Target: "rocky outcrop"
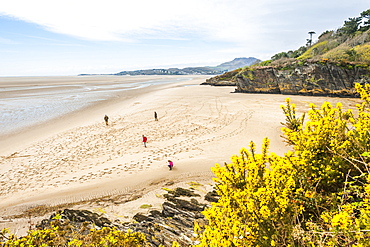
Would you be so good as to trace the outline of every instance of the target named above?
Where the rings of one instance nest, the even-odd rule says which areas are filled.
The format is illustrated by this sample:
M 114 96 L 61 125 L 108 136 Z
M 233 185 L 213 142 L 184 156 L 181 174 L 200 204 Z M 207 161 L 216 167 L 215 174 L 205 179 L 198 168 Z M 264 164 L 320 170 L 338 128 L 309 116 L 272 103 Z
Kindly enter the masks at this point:
M 163 196 L 167 199 L 162 205 L 162 211 L 154 210 L 150 211 L 148 215 L 136 214 L 133 218 L 138 222 L 125 225 L 125 228 L 144 233 L 151 246 L 158 246 L 162 245 L 167 246 L 171 246 L 173 241 L 177 241 L 182 246 L 189 246 L 194 244 L 194 221 L 196 221 L 200 224 L 205 224 L 206 220 L 201 212 L 206 208 L 210 206 L 210 203 L 206 204 L 200 203 L 195 199 L 201 197 L 191 190 L 181 188 L 177 188 L 174 190 Z M 215 192 L 208 196 L 204 196 L 206 201 L 217 201 L 219 197 Z M 189 199 L 183 199 L 184 197 Z
M 302 64 L 297 63 L 286 67 L 252 67 L 241 70 L 232 77 L 227 77 L 223 75 L 209 79 L 207 84 L 215 85 L 226 80 L 231 81 L 235 80 L 236 89 L 235 92 L 246 93 L 262 93 L 283 94 L 298 95 L 321 96 L 352 97 L 357 97 L 354 88 L 354 83 L 370 83 L 370 74 L 367 69 L 350 65 L 351 64 L 338 65 L 322 62 L 306 62 Z
M 87 222 L 99 228 L 106 227 L 118 227 L 118 225 L 113 223 L 108 219 L 107 218 L 87 210 L 83 210 L 63 209 L 65 210 L 60 210 L 57 212 L 51 215 L 49 219 L 45 219 L 40 222 L 36 227 L 36 228 L 40 229 L 44 229 L 50 227 L 50 223 L 55 220 L 56 216 L 56 215 L 60 215 L 60 219 L 63 221 L 68 220 L 66 221 L 72 222 L 73 225 L 79 228 L 82 224 L 82 223 Z
M 236 86 L 237 81 L 235 76 L 242 70 L 238 69 L 233 71 L 232 71 L 224 73 L 224 74 L 213 77 L 206 80 L 207 81 L 203 83 L 200 85 L 204 85 L 223 86 Z
M 205 220 L 201 213 L 207 205 L 199 203 L 196 199 L 192 198 L 190 201 L 176 198 L 171 198 L 170 200 L 163 203 L 161 212 L 156 210 L 149 211 L 149 215 L 137 214 L 133 217 L 138 223 L 131 223 L 125 226 L 125 229 L 130 229 L 136 232 L 141 232 L 145 234 L 148 241 L 152 246 L 158 246 L 162 245 L 170 247 L 173 241 L 177 241 L 182 246 L 188 246 L 193 244 L 194 224 L 194 220 L 204 224 Z
M 42 220 L 37 226 L 38 229 L 42 229 L 49 228 L 52 221 L 54 222 L 57 214 L 62 221 L 67 221 L 74 226 L 79 229 L 87 223 L 90 227 L 100 228 L 105 227 L 112 227 L 124 231 L 130 230 L 136 232 L 140 232 L 144 234 L 148 242 L 148 246 L 172 246 L 172 241 L 177 241 L 182 246 L 189 246 L 194 244 L 194 222 L 196 221 L 201 225 L 206 223 L 206 220 L 201 212 L 206 208 L 210 206 L 210 203 L 199 203 L 197 199 L 199 199 L 200 195 L 191 190 L 182 188 L 177 188 L 164 195 L 165 201 L 162 205 L 162 211 L 152 210 L 146 215 L 139 213 L 133 217 L 134 223 L 127 223 L 123 224 L 116 222 L 112 222 L 107 218 L 92 212 L 85 210 L 78 210 L 64 209 L 50 216 L 50 218 Z M 219 198 L 218 194 L 213 191 L 205 195 L 205 200 L 209 202 L 216 202 Z

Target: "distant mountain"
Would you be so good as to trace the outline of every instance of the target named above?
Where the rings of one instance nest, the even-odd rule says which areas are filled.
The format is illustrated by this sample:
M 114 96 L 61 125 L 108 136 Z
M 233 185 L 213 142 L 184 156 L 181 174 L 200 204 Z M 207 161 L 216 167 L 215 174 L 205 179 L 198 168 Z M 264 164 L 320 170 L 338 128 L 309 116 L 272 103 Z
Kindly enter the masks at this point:
M 213 68 L 217 68 L 217 70 L 224 71 L 231 71 L 242 67 L 249 66 L 260 62 L 262 61 L 253 57 L 245 58 L 246 57 L 241 57 L 239 58 L 235 58 L 234 60 L 227 62 L 221 64 Z
M 259 59 L 251 57 L 248 58 L 242 57 L 240 58 L 236 58 L 231 61 L 223 63 L 217 66 L 192 67 L 188 67 L 181 69 L 177 68 L 161 69 L 148 69 L 144 70 L 126 71 L 122 71 L 113 75 L 215 75 L 219 74 L 239 68 L 252 65 L 261 61 Z

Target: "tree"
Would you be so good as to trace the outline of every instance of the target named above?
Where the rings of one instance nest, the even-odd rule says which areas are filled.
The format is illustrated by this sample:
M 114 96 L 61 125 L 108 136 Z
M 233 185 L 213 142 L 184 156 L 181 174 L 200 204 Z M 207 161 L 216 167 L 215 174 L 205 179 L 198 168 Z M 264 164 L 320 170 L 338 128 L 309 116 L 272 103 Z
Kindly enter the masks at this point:
M 310 37 L 308 40 L 307 38 L 307 46 L 311 46 L 312 44 L 312 35 L 316 33 L 313 31 L 311 31 L 307 33 L 311 36 Z
M 370 29 L 370 9 L 367 10 L 362 12 L 361 15 L 362 20 L 363 18 L 368 19 L 363 22 L 363 26 L 360 27 L 360 30 L 363 31 L 368 31 L 366 30 Z
M 272 61 L 277 60 L 283 58 L 287 58 L 289 57 L 287 53 L 285 52 L 281 52 L 277 54 L 276 54 L 271 57 L 271 60 L 274 60 Z
M 348 35 L 353 35 L 358 29 L 362 19 L 361 17 L 353 17 L 355 18 L 350 18 L 346 21 L 344 23 L 343 27 L 339 29 L 339 32 Z

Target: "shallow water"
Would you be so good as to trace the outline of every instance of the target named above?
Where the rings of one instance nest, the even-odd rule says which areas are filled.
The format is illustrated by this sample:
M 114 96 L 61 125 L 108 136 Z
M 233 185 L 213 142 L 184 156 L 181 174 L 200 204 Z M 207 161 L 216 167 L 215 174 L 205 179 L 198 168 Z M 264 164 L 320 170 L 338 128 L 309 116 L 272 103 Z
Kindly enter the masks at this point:
M 142 81 L 132 82 L 123 80 L 114 82 L 107 80 L 107 82 L 92 82 L 84 83 L 80 81 L 72 84 L 67 79 L 66 83 L 59 83 L 56 85 L 47 85 L 47 82 L 38 83 L 33 79 L 32 84 L 39 84 L 37 85 L 29 85 L 23 82 L 21 85 L 0 87 L 0 135 L 5 135 L 33 125 L 41 123 L 81 109 L 88 106 L 114 97 L 123 91 L 141 88 L 154 85 L 190 80 L 190 77 L 168 79 L 162 78 L 151 80 L 142 79 Z

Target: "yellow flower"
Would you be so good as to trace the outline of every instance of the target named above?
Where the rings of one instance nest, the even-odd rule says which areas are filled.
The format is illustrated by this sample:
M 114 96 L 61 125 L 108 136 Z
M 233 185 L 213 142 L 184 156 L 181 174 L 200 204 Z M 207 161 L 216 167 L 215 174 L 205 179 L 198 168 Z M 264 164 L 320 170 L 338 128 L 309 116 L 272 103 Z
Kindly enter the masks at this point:
M 262 206 L 260 210 L 260 213 L 262 217 L 266 219 L 267 218 L 271 215 L 271 213 L 267 206 Z
M 342 229 L 348 229 L 348 226 L 352 223 L 350 217 L 350 216 L 347 211 L 342 211 L 332 217 L 332 221 L 331 223 L 333 227 L 338 227 Z
M 315 194 L 315 192 L 313 191 L 306 191 L 305 193 L 305 197 L 309 198 L 313 198 Z

